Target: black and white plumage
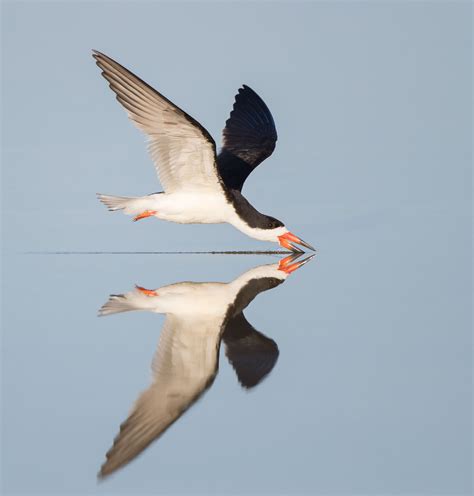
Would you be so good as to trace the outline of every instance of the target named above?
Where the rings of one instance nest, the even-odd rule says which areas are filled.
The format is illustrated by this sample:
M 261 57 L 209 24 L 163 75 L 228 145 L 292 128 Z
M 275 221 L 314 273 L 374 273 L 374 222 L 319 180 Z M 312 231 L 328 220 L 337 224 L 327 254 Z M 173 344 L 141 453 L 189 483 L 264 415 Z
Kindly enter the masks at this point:
M 152 384 L 138 398 L 127 420 L 123 423 L 105 462 L 100 470 L 99 477 L 106 477 L 128 463 L 159 437 L 195 403 L 212 384 L 217 374 L 220 343 L 224 342 L 227 356 L 235 371 L 241 385 L 248 389 L 256 386 L 271 372 L 278 358 L 278 347 L 274 341 L 254 329 L 242 312 L 259 293 L 278 286 L 294 271 L 309 261 L 312 256 L 297 262 L 298 255 L 292 255 L 275 264 L 261 266 L 251 269 L 229 283 L 202 283 L 184 282 L 149 290 L 139 287 L 124 295 L 112 295 L 99 311 L 100 316 L 135 310 L 167 314 L 152 364 Z
M 98 194 L 98 198 L 112 211 L 120 210 L 137 220 L 151 216 L 179 223 L 229 223 L 252 238 L 279 243 L 283 247 L 296 251 L 302 251 L 293 242 L 313 250 L 311 246 L 290 232 L 281 221 L 258 212 L 241 193 L 242 187 L 249 174 L 266 158 L 270 156 L 275 147 L 277 135 L 272 115 L 262 99 L 249 86 L 243 86 L 236 97 L 233 109 L 223 132 L 223 146 L 218 156 L 214 140 L 203 126 L 138 77 L 104 54 L 94 50 L 94 57 L 109 85 L 135 125 L 149 137 L 148 147 L 164 192 L 140 197 L 122 197 Z

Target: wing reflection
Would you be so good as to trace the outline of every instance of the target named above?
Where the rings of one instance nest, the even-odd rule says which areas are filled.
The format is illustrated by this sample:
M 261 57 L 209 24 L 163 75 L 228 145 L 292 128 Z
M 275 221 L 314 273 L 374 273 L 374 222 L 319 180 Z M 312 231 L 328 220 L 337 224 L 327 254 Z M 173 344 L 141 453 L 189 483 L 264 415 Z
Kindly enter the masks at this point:
M 241 311 L 235 318 L 230 319 L 225 328 L 222 336 L 225 346 L 225 352 L 228 359 L 235 371 L 242 387 L 249 389 L 259 384 L 271 371 L 276 363 L 279 353 L 278 347 L 275 341 L 258 332 L 246 319 Z
M 258 294 L 275 287 L 284 282 L 289 274 L 310 260 L 312 256 L 300 261 L 299 254 L 290 256 L 275 264 L 259 266 L 248 271 L 229 283 L 205 283 L 182 282 L 152 290 L 137 286 L 133 291 L 120 295 L 112 295 L 99 311 L 100 316 L 134 310 L 141 310 L 167 314 L 152 363 L 152 384 L 139 396 L 129 416 L 120 427 L 120 431 L 109 451 L 98 475 L 103 479 L 131 461 L 164 432 L 212 385 L 217 373 L 220 342 L 224 341 L 227 356 L 237 375 L 240 384 L 247 389 L 258 385 L 272 370 L 278 358 L 278 348 L 276 343 L 253 328 L 242 312 Z

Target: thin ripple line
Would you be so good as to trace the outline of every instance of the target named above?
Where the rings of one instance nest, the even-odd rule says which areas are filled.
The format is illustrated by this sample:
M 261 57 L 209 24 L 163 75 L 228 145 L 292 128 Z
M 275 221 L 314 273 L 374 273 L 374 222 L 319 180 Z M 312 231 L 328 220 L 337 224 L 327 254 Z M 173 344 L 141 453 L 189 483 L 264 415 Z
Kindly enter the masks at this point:
M 294 252 L 278 250 L 258 251 L 252 251 L 247 251 L 39 251 L 23 252 L 24 255 L 174 255 L 178 254 L 187 255 L 248 255 L 276 255 L 274 254 L 283 255 L 291 254 Z

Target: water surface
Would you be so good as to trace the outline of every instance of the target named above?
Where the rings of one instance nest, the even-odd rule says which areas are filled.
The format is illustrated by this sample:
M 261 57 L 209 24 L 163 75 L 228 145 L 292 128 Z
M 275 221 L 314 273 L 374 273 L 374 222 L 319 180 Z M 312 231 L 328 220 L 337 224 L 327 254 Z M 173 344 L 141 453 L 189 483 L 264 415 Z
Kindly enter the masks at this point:
M 4 307 L 4 478 L 6 487 L 27 492 L 138 493 L 311 493 L 397 490 L 412 488 L 435 491 L 468 485 L 470 364 L 467 288 L 468 280 L 462 269 L 462 256 L 445 259 L 451 243 L 436 236 L 440 216 L 427 215 L 422 220 L 396 214 L 370 217 L 338 230 L 315 226 L 305 236 L 319 246 L 315 260 L 290 275 L 284 284 L 259 294 L 244 312 L 252 326 L 277 344 L 279 355 L 269 375 L 255 388 L 243 389 L 221 346 L 218 375 L 204 396 L 137 458 L 98 485 L 96 476 L 114 439 L 138 395 L 151 384 L 150 369 L 164 317 L 150 312 L 131 312 L 98 319 L 97 311 L 110 295 L 130 291 L 135 283 L 150 289 L 182 281 L 231 281 L 255 266 L 278 263 L 282 255 L 11 255 L 6 257 Z M 395 224 L 412 243 L 399 244 L 392 234 Z

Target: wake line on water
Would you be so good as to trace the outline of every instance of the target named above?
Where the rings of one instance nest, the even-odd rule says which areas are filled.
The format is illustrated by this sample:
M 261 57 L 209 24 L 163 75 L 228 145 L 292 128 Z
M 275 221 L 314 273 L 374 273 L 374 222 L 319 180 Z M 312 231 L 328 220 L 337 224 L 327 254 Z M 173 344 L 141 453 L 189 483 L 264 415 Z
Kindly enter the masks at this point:
M 23 252 L 22 255 L 276 255 L 286 255 L 291 254 L 294 252 L 281 250 L 253 251 L 247 251 L 39 251 Z

